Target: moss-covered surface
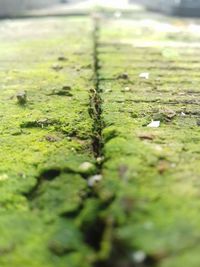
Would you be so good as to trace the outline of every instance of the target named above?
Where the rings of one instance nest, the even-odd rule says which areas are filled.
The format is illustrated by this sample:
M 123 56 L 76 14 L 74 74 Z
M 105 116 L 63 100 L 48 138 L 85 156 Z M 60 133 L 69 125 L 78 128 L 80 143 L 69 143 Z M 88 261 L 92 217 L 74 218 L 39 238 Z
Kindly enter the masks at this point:
M 95 24 L 91 18 L 83 17 L 29 19 L 0 22 L 0 116 L 1 120 L 0 129 L 0 266 L 5 267 L 80 267 L 180 267 L 185 266 L 200 267 L 199 251 L 200 247 L 199 185 L 200 157 L 198 145 L 200 140 L 199 81 L 200 83 L 198 52 L 200 36 L 187 21 L 151 16 L 151 20 L 144 20 L 145 13 L 136 14 L 127 19 L 104 18 Z M 160 121 L 160 127 L 154 128 L 147 127 L 153 121 Z
M 1 52 L 0 83 L 1 90 L 0 99 L 1 104 L 0 115 L 1 119 L 0 130 L 1 147 L 0 154 L 0 266 L 24 267 L 29 266 L 39 267 L 44 266 L 88 266 L 92 258 L 92 252 L 84 242 L 84 235 L 79 224 L 75 222 L 75 213 L 82 208 L 83 199 L 87 198 L 88 190 L 86 178 L 94 168 L 84 168 L 85 162 L 95 163 L 91 147 L 92 126 L 93 122 L 88 113 L 89 89 L 93 84 L 91 79 L 93 74 L 92 67 L 93 62 L 91 50 L 92 46 L 91 34 L 92 26 L 90 19 L 74 18 L 61 19 L 46 19 L 5 21 L 1 21 L 0 48 Z M 25 94 L 25 101 L 19 100 Z M 79 33 L 83 33 L 81 43 Z
M 105 143 L 104 149 L 103 179 L 99 193 L 100 199 L 113 198 L 109 208 L 101 215 L 112 221 L 112 252 L 107 266 L 148 266 L 171 267 L 191 266 L 196 267 L 200 265 L 199 246 L 199 229 L 200 225 L 199 208 L 199 163 L 200 157 L 198 145 L 200 140 L 199 117 L 199 84 L 200 80 L 199 71 L 198 51 L 195 42 L 199 37 L 183 30 L 181 21 L 171 21 L 166 31 L 159 21 L 149 21 L 149 25 L 143 20 L 111 20 L 101 21 L 102 28 L 100 32 L 99 55 L 100 68 L 99 73 L 103 103 L 102 107 L 103 111 L 102 117 L 105 127 L 102 134 Z M 161 123 L 159 128 L 150 128 L 146 126 L 153 120 Z M 140 77 L 142 73 L 149 73 L 147 79 Z M 171 32 L 176 31 L 173 37 L 173 43 L 171 43 Z

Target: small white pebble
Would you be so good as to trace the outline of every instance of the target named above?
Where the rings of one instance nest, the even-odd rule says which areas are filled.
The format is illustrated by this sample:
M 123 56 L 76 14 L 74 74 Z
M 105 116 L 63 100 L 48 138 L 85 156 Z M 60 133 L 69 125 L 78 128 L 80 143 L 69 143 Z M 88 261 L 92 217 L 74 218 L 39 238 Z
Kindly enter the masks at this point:
M 122 14 L 120 11 L 116 11 L 114 14 L 115 19 L 116 18 L 120 18 Z
M 94 168 L 94 165 L 92 163 L 88 162 L 86 162 L 82 163 L 79 167 L 79 170 L 82 172 L 87 172 Z
M 88 185 L 89 187 L 93 187 L 95 184 L 99 183 L 102 179 L 102 175 L 93 175 L 95 176 L 91 176 L 88 180 Z
M 152 121 L 151 123 L 146 126 L 152 128 L 156 128 L 160 127 L 160 121 Z
M 149 79 L 150 74 L 146 72 L 142 73 L 140 73 L 139 78 L 144 79 Z
M 134 262 L 139 264 L 143 262 L 144 262 L 145 258 L 146 260 L 146 256 L 145 252 L 141 251 L 137 251 L 133 253 L 132 257 Z
M 172 168 L 176 168 L 177 165 L 174 163 L 172 163 L 171 166 Z
M 163 151 L 163 148 L 159 145 L 155 145 L 155 150 L 159 152 Z
M 103 157 L 102 157 L 98 157 L 96 160 L 96 162 L 100 164 L 100 162 L 101 164 L 104 159 Z
M 112 89 L 107 89 L 106 88 L 105 93 L 109 93 L 112 92 Z
M 126 92 L 127 92 L 131 91 L 130 87 L 125 87 L 123 91 Z
M 8 175 L 6 174 L 1 174 L 0 177 L 0 181 L 4 181 L 8 179 Z
M 185 116 L 187 115 L 183 112 L 181 112 L 181 116 Z

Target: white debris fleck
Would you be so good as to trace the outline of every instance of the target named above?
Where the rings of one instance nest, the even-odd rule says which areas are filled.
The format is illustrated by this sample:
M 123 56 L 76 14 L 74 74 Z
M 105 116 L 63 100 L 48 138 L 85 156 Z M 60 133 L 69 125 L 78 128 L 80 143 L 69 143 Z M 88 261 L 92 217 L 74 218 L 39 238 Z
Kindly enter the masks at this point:
M 141 251 L 137 251 L 133 253 L 132 257 L 134 262 L 139 264 L 143 262 L 144 262 L 145 258 L 146 260 L 146 256 L 145 252 Z
M 89 172 L 94 169 L 94 165 L 92 163 L 88 162 L 84 162 L 79 166 L 79 170 L 81 173 L 85 173 Z
M 183 112 L 181 112 L 181 116 L 185 116 L 187 115 Z
M 129 87 L 125 87 L 125 88 L 121 90 L 124 92 L 130 92 L 131 90 L 131 88 Z
M 151 123 L 146 126 L 152 128 L 156 128 L 160 127 L 160 121 L 152 121 Z
M 103 162 L 104 158 L 102 157 L 97 157 L 96 162 L 99 164 Z
M 172 168 L 176 168 L 177 165 L 174 163 L 172 163 L 171 166 Z
M 163 148 L 159 145 L 155 145 L 155 150 L 159 152 L 163 151 Z
M 107 89 L 106 88 L 105 93 L 109 93 L 112 92 L 112 89 Z
M 102 175 L 93 175 L 95 176 L 91 176 L 88 180 L 88 185 L 89 187 L 93 187 L 95 184 L 99 183 L 102 179 Z
M 149 73 L 145 72 L 144 73 L 140 73 L 139 76 L 139 78 L 144 79 L 149 79 L 150 75 Z
M 0 181 L 4 181 L 8 179 L 8 175 L 6 174 L 1 174 L 0 177 Z
M 119 18 L 121 17 L 122 13 L 120 11 L 116 11 L 114 14 L 114 17 L 118 19 Z

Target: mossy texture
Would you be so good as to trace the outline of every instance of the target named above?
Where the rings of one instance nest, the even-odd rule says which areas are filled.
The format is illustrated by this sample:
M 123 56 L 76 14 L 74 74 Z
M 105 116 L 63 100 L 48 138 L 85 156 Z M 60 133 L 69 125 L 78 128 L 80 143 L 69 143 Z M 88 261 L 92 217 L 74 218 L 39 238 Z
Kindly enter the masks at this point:
M 199 162 L 200 158 L 198 146 L 200 139 L 200 132 L 198 120 L 199 114 L 199 62 L 194 59 L 198 57 L 195 42 L 200 36 L 189 31 L 186 22 L 165 18 L 146 21 L 142 17 L 138 20 L 122 18 L 118 20 L 110 19 L 101 21 L 99 52 L 100 68 L 99 72 L 103 103 L 102 107 L 103 111 L 102 118 L 105 125 L 103 136 L 105 142 L 104 149 L 105 160 L 103 166 L 104 177 L 98 195 L 102 199 L 114 197 L 112 203 L 104 214 L 105 218 L 112 218 L 113 224 L 112 238 L 113 246 L 108 263 L 117 266 L 148 266 L 171 267 L 191 266 L 196 267 L 200 265 L 199 246 L 199 229 L 200 225 L 199 208 Z M 160 121 L 160 127 L 156 128 L 146 127 L 153 121 Z
M 73 214 L 81 208 L 83 200 L 87 196 L 88 190 L 87 182 L 79 171 L 79 166 L 85 162 L 95 162 L 91 149 L 92 121 L 88 113 L 89 89 L 92 85 L 92 59 L 91 52 L 92 42 L 90 37 L 92 28 L 90 19 L 78 18 L 52 18 L 6 21 L 1 21 L 0 85 L 1 89 L 0 100 L 1 104 L 0 115 L 1 119 L 0 132 L 1 145 L 0 154 L 0 237 L 0 265 L 17 267 L 34 266 L 34 267 L 67 266 L 89 266 L 93 253 L 85 243 L 83 233 L 75 222 Z M 19 101 L 18 95 L 26 95 L 25 100 Z M 83 34 L 81 43 L 79 42 L 81 33 Z
M 146 20 L 147 13 L 127 14 L 117 19 L 107 16 L 98 17 L 95 28 L 94 21 L 88 17 L 48 18 L 26 19 L 0 22 L 0 93 L 0 141 L 0 266 L 5 267 L 93 267 L 180 267 L 185 266 L 200 267 L 199 245 L 200 209 L 199 194 L 200 155 L 198 146 L 200 141 L 199 98 L 200 93 L 199 84 L 200 80 L 198 54 L 200 34 L 195 32 L 187 21 L 149 15 L 152 19 Z M 153 121 L 160 121 L 160 126 L 156 128 L 147 127 Z

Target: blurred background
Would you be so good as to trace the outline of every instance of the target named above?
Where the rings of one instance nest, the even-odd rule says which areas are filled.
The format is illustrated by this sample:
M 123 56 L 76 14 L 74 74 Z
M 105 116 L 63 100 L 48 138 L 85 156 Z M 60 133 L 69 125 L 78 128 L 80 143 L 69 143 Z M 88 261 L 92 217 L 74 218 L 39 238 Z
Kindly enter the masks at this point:
M 56 5 L 63 3 L 67 4 L 81 2 L 77 0 L 0 0 L 0 16 L 9 16 L 22 14 L 28 10 L 36 9 L 40 9 Z
M 196 16 L 200 16 L 200 0 L 140 0 L 0 0 L 0 17 L 13 16 L 23 15 L 31 10 L 41 10 L 47 9 L 52 10 L 53 8 L 58 11 L 59 9 L 65 10 L 69 9 L 73 7 L 78 9 L 82 7 L 82 9 L 94 6 L 94 5 L 107 7 L 118 8 L 122 9 L 125 8 L 131 9 L 133 5 L 141 5 L 148 9 L 155 11 L 161 12 L 167 14 L 173 15 Z
M 46 12 L 51 14 L 53 11 L 56 12 L 61 11 L 59 12 L 70 10 L 88 9 L 88 7 L 101 6 L 112 7 L 123 8 L 127 8 L 130 3 L 132 3 L 128 0 L 0 0 L 0 17 L 13 16 L 23 15 L 24 14 L 32 10 L 36 10 L 36 14 L 40 10 L 46 10 Z

